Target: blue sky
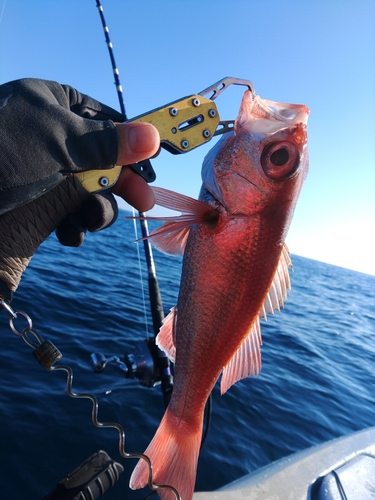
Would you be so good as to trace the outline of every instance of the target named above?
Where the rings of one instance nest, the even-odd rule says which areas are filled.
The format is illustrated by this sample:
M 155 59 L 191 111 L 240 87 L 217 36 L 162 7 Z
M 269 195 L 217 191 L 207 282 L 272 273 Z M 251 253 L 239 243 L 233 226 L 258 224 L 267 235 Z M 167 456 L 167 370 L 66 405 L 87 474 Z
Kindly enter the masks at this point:
M 287 242 L 292 253 L 375 275 L 375 2 L 363 0 L 127 0 L 103 0 L 104 11 L 112 40 L 123 89 L 127 114 L 130 118 L 184 96 L 198 92 L 227 75 L 251 80 L 257 93 L 264 98 L 276 101 L 305 104 L 310 108 L 309 133 L 310 170 L 299 200 Z M 0 82 L 26 77 L 39 77 L 67 83 L 117 109 L 118 103 L 109 60 L 95 0 L 0 0 Z M 201 183 L 200 172 L 203 158 L 212 143 L 185 155 L 174 156 L 164 151 L 153 163 L 157 176 L 156 185 L 197 197 Z M 230 87 L 216 102 L 223 120 L 236 117 L 243 89 Z

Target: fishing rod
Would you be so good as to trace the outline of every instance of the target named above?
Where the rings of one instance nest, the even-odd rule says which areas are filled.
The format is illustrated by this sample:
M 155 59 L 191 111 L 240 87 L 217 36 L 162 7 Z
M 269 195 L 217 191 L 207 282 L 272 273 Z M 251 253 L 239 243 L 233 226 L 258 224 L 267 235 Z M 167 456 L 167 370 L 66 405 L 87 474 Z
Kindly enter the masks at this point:
M 139 212 L 139 219 L 143 241 L 144 252 L 147 265 L 148 275 L 148 286 L 151 312 L 154 334 L 153 338 L 147 340 L 147 345 L 153 361 L 155 378 L 142 372 L 139 377 L 144 385 L 153 384 L 154 378 L 161 382 L 161 386 L 165 407 L 169 404 L 173 387 L 173 378 L 171 374 L 169 359 L 165 353 L 156 346 L 155 339 L 162 325 L 164 314 L 161 295 L 156 272 L 151 245 L 148 238 L 149 234 L 147 220 L 145 220 L 145 213 Z M 103 9 L 100 0 L 96 0 L 96 4 L 100 17 L 110 57 L 120 108 L 125 120 L 127 120 L 122 87 L 120 81 L 119 71 L 116 65 L 112 43 L 109 36 L 109 30 L 105 20 Z M 152 171 L 150 160 L 145 160 L 139 168 L 142 170 Z M 130 360 L 130 365 L 134 366 L 134 355 Z M 133 367 L 133 371 L 137 369 L 137 361 L 135 360 L 135 367 Z M 94 367 L 95 370 L 95 359 L 93 359 Z M 131 372 L 128 365 L 128 373 Z
M 149 234 L 147 221 L 144 213 L 139 213 L 139 218 L 148 273 L 148 285 L 150 304 L 154 333 L 153 338 L 139 344 L 136 349 L 135 354 L 126 356 L 123 363 L 116 355 L 106 359 L 102 353 L 92 353 L 91 358 L 94 371 L 101 372 L 108 363 L 116 364 L 124 373 L 126 377 L 137 378 L 147 387 L 153 387 L 156 381 L 160 381 L 165 406 L 166 408 L 171 398 L 173 387 L 173 376 L 171 375 L 169 359 L 165 353 L 157 347 L 155 340 L 164 320 L 164 313 L 162 302 L 151 245 L 148 238 Z M 122 87 L 120 82 L 119 71 L 116 65 L 112 43 L 109 36 L 109 29 L 106 23 L 102 6 L 100 0 L 96 1 L 111 61 L 121 112 L 127 120 Z M 212 406 L 212 394 L 210 394 L 206 405 L 204 417 L 205 424 L 203 430 L 201 444 L 201 449 L 207 438 L 211 420 Z M 145 159 L 140 168 L 134 169 L 140 171 L 153 172 L 150 161 Z M 227 84 L 241 82 L 232 79 Z

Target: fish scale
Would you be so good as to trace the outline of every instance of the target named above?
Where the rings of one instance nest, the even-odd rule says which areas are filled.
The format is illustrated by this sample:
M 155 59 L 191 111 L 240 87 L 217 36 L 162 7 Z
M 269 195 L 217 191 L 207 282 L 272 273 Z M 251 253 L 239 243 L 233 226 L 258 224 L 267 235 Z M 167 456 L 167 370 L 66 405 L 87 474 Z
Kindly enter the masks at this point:
M 246 282 L 252 283 L 247 277 L 251 269 L 249 265 L 250 247 L 243 241 L 241 249 L 234 245 L 237 250 L 233 257 L 225 251 L 226 261 L 223 262 L 216 246 L 205 251 L 201 242 L 194 235 L 190 241 L 192 241 L 192 251 L 199 249 L 201 253 L 199 259 L 200 280 L 195 285 L 195 295 L 189 293 L 189 287 L 182 286 L 179 298 L 179 311 L 177 319 L 177 331 L 184 331 L 185 335 L 177 336 L 177 351 L 176 362 L 178 358 L 178 352 L 190 344 L 191 335 L 196 335 L 197 329 L 205 333 L 198 338 L 205 345 L 205 349 L 197 342 L 190 358 L 191 363 L 199 362 L 201 357 L 203 362 L 207 362 L 206 354 L 208 349 L 213 350 L 215 361 L 216 371 L 212 378 L 214 384 L 221 370 L 228 360 L 228 353 L 231 349 L 237 347 L 247 331 L 239 330 L 241 322 L 248 326 L 247 317 L 255 314 L 258 305 L 253 306 L 253 312 L 246 307 L 246 313 L 243 309 L 245 305 L 251 304 L 251 295 Z M 231 336 L 230 341 L 222 335 L 220 337 L 221 330 L 230 328 L 234 330 L 236 335 Z M 199 300 L 203 306 L 195 309 L 192 302 Z M 188 260 L 196 263 L 194 255 L 190 254 Z M 227 279 L 232 276 L 238 278 L 231 282 Z M 184 273 L 190 274 L 190 269 L 188 265 Z M 189 327 L 193 321 L 194 331 Z M 206 367 L 212 371 L 212 366 Z M 245 287 L 244 292 L 240 289 Z
M 164 206 L 177 206 L 184 214 L 179 217 L 173 217 L 150 235 L 153 243 L 162 250 L 172 253 L 184 252 L 182 275 L 177 307 L 171 311 L 157 337 L 157 343 L 175 362 L 174 390 L 171 400 L 157 432 L 145 452 L 152 462 L 154 483 L 171 485 L 178 490 L 183 500 L 191 500 L 194 489 L 205 403 L 222 371 L 221 388 L 222 394 L 240 379 L 257 374 L 261 366 L 261 340 L 259 319 L 283 305 L 290 284 L 288 270 L 290 264 L 289 253 L 285 246 L 285 238 L 308 167 L 306 124 L 308 111 L 305 106 L 281 104 L 263 100 L 246 91 L 234 129 L 234 134 L 221 140 L 207 155 L 202 168 L 203 185 L 198 201 L 160 188 L 154 188 L 156 202 Z M 147 467 L 140 461 L 134 470 L 130 483 L 132 488 L 139 488 L 147 484 Z M 162 500 L 174 499 L 172 491 L 160 490 Z

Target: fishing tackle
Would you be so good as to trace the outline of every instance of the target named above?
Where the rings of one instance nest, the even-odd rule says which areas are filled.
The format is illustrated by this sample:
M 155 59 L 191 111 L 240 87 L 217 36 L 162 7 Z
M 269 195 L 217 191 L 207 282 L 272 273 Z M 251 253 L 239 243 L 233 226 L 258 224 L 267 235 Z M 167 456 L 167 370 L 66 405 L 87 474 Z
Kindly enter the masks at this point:
M 96 500 L 118 481 L 120 475 L 124 470 L 123 466 L 119 463 L 111 459 L 105 451 L 101 450 L 92 455 L 73 471 L 60 481 L 53 491 L 43 498 L 43 500 L 56 500 L 61 499 L 68 500 L 85 499 Z
M 152 467 L 150 459 L 145 455 L 141 453 L 127 453 L 125 450 L 125 433 L 122 426 L 116 422 L 100 422 L 98 418 L 99 404 L 97 398 L 93 395 L 89 393 L 77 393 L 73 391 L 73 371 L 69 366 L 63 365 L 55 365 L 63 356 L 61 352 L 48 340 L 44 340 L 41 334 L 34 329 L 32 320 L 29 315 L 23 312 L 13 310 L 4 300 L 0 298 L 0 305 L 5 311 L 9 313 L 9 325 L 11 329 L 16 335 L 21 336 L 25 343 L 33 349 L 33 356 L 43 368 L 49 371 L 65 371 L 67 376 L 66 389 L 69 396 L 73 398 L 84 399 L 89 399 L 92 404 L 92 411 L 91 416 L 93 424 L 97 427 L 102 428 L 112 428 L 118 431 L 119 437 L 119 453 L 124 458 L 144 459 L 147 464 L 148 470 L 148 485 L 151 490 L 168 489 L 174 493 L 176 500 L 181 500 L 180 495 L 174 487 L 167 485 L 157 485 L 153 483 L 152 476 Z M 90 482 L 90 494 L 87 498 L 95 499 L 102 495 L 108 487 L 112 486 L 117 479 L 119 474 L 122 470 L 122 466 L 105 457 L 105 467 L 103 467 L 104 476 L 106 476 L 108 467 L 111 480 L 101 481 L 101 488 L 97 495 L 92 492 L 97 490 L 96 485 L 96 479 Z M 20 333 L 14 325 L 14 321 L 20 315 L 26 320 L 28 325 Z M 90 457 L 86 463 L 90 462 L 96 457 Z M 52 498 L 62 498 L 59 496 L 53 497 L 47 496 L 52 500 Z M 85 484 L 82 488 L 88 488 L 89 484 Z M 87 464 L 81 464 L 87 470 Z M 78 473 L 78 469 L 71 474 Z M 87 480 L 87 475 L 84 474 Z
M 127 121 L 152 123 L 160 133 L 162 147 L 172 154 L 180 154 L 188 152 L 208 142 L 215 136 L 230 132 L 234 125 L 234 120 L 222 121 L 214 101 L 229 85 L 244 85 L 254 94 L 253 87 L 250 81 L 227 77 L 198 93 L 177 100 Z M 92 421 L 96 427 L 113 427 L 119 432 L 119 445 L 120 455 L 125 458 L 139 458 L 146 461 L 148 469 L 148 486 L 154 490 L 165 488 L 170 489 L 178 500 L 180 496 L 176 489 L 168 485 L 154 485 L 152 477 L 152 467 L 149 458 L 145 454 L 126 453 L 124 448 L 125 434 L 120 424 L 111 422 L 99 422 L 98 417 L 98 401 L 92 394 L 77 394 L 72 390 L 73 380 L 73 371 L 67 366 L 54 364 L 62 358 L 61 352 L 49 341 L 44 341 L 42 337 L 33 327 L 31 318 L 23 312 L 14 312 L 0 295 L 0 306 L 10 314 L 9 324 L 13 332 L 18 335 L 33 349 L 33 354 L 41 366 L 50 371 L 65 371 L 67 378 L 66 389 L 70 397 L 91 399 L 92 405 Z M 127 355 L 125 364 L 116 357 L 107 359 L 99 353 L 91 356 L 95 371 L 102 371 L 108 362 L 117 364 L 129 378 L 138 378 L 144 386 L 151 387 L 161 382 L 164 399 L 166 406 L 169 401 L 173 386 L 173 380 L 168 359 L 165 354 L 156 347 L 153 339 L 140 344 L 133 355 Z M 145 214 L 140 214 L 140 220 L 149 276 L 149 287 L 152 317 L 155 335 L 159 330 L 164 316 L 151 249 L 147 239 L 148 235 L 147 222 L 141 217 Z M 95 192 L 110 188 L 117 180 L 122 167 L 117 166 L 110 170 L 84 172 L 76 175 L 88 192 Z M 97 4 L 102 22 L 112 63 L 121 111 L 126 116 L 118 70 L 115 64 L 112 47 L 103 15 L 103 10 L 98 0 Z M 130 166 L 148 182 L 155 180 L 156 176 L 149 160 Z M 27 321 L 28 325 L 21 333 L 15 328 L 13 322 L 20 315 Z M 206 413 L 208 422 L 202 440 L 202 445 L 207 435 L 211 409 L 210 404 Z M 112 472 L 113 464 L 105 460 L 105 464 Z M 147 359 L 147 364 L 143 364 L 143 359 Z
M 164 313 L 160 291 L 158 283 L 151 245 L 148 239 L 149 234 L 147 221 L 143 216 L 146 214 L 140 213 L 140 225 L 148 274 L 148 284 L 150 304 L 154 335 L 156 336 L 162 324 L 164 317 Z M 171 374 L 169 359 L 166 354 L 155 347 L 150 352 L 153 359 L 155 373 L 159 373 L 159 377 L 165 408 L 168 404 L 171 397 L 173 386 L 173 378 Z M 116 181 L 120 173 L 122 167 L 116 167 L 107 171 L 98 171 L 99 175 L 95 175 L 94 171 L 90 171 L 79 178 L 85 188 L 91 192 L 110 188 Z M 109 29 L 106 23 L 102 6 L 100 0 L 96 0 L 96 4 L 100 17 L 110 57 L 120 108 L 123 115 L 127 120 L 121 83 L 120 80 L 119 70 L 116 65 L 112 43 L 109 36 Z M 138 172 L 154 172 L 149 159 L 131 166 Z M 135 232 L 137 233 L 136 224 L 134 223 Z M 142 383 L 142 378 L 136 375 L 136 377 L 141 379 Z M 142 283 L 142 274 L 140 277 Z M 153 173 L 149 179 L 153 177 Z
M 231 85 L 239 85 L 246 86 L 254 96 L 253 86 L 250 81 L 231 77 L 225 77 L 197 94 L 193 94 L 147 112 L 127 121 L 128 123 L 135 122 L 151 123 L 158 129 L 162 147 L 170 153 L 175 154 L 180 154 L 188 152 L 208 142 L 214 137 L 232 131 L 234 126 L 234 120 L 221 120 L 218 109 L 214 101 L 219 95 Z M 110 188 L 115 184 L 121 172 L 121 166 L 117 166 L 108 170 L 91 170 L 75 174 L 88 192 L 95 192 Z M 150 163 L 141 162 L 129 166 L 148 182 L 152 182 L 156 179 L 156 175 Z M 118 69 L 115 73 L 118 80 Z M 119 79 L 116 84 L 119 90 Z
M 91 361 L 94 372 L 99 373 L 103 371 L 108 364 L 116 365 L 124 374 L 126 378 L 134 379 L 138 379 L 143 386 L 150 388 L 160 384 L 163 373 L 157 359 L 157 354 L 159 350 L 155 344 L 155 339 L 148 339 L 137 343 L 133 353 L 124 355 L 123 362 L 118 356 L 114 355 L 107 357 L 103 354 L 99 352 L 91 353 Z M 165 368 L 169 377 L 171 374 L 169 364 Z

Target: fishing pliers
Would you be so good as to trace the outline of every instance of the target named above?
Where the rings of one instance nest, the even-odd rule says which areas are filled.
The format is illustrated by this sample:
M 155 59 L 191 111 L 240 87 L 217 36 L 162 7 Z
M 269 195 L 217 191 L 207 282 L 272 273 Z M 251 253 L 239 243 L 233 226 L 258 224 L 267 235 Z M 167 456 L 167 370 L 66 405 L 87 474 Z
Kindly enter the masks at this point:
M 144 122 L 153 124 L 159 131 L 162 148 L 173 154 L 185 153 L 208 142 L 215 136 L 230 132 L 234 125 L 234 120 L 222 121 L 214 100 L 229 86 L 233 84 L 246 86 L 254 94 L 253 86 L 250 81 L 230 77 L 226 77 L 197 94 L 185 97 L 131 119 L 127 122 Z M 116 166 L 109 170 L 91 170 L 76 174 L 87 191 L 94 192 L 109 188 L 115 184 L 118 178 L 122 167 Z M 152 182 L 157 178 L 149 159 L 129 166 L 148 182 Z

